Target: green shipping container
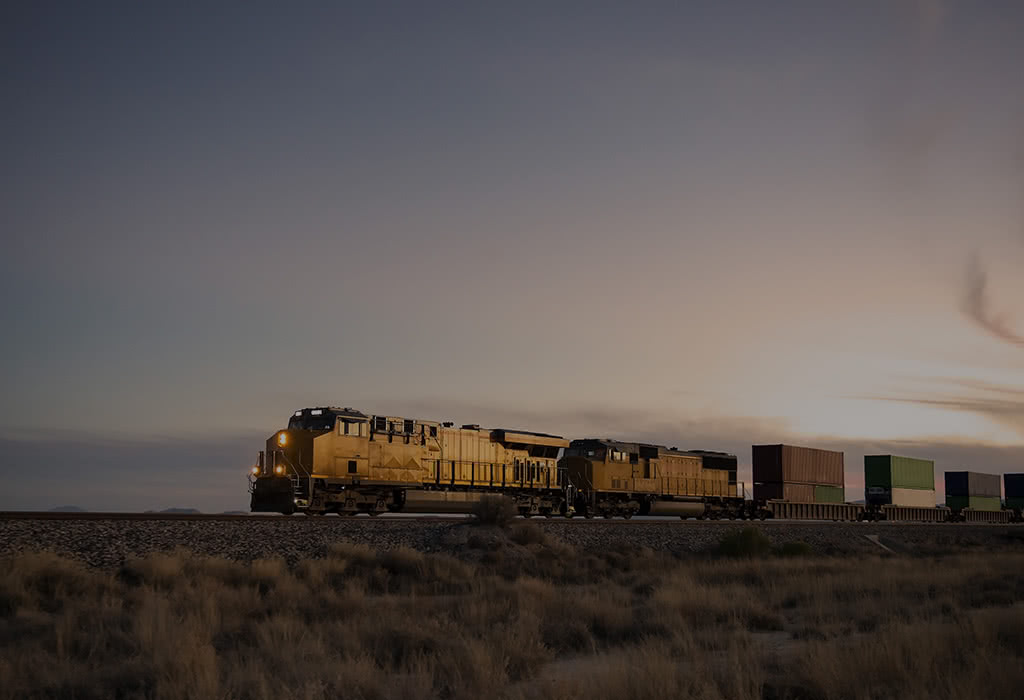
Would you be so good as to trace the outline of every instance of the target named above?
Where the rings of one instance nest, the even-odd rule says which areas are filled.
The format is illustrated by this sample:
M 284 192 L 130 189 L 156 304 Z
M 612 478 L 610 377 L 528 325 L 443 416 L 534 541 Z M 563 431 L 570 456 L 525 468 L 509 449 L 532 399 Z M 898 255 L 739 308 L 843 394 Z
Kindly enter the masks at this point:
M 889 455 L 873 455 L 864 457 L 865 469 L 865 484 L 866 488 L 877 487 L 889 489 L 935 489 L 934 470 L 934 461 Z
M 1001 501 L 999 497 L 969 496 L 947 496 L 946 501 L 946 506 L 955 511 L 967 508 L 974 510 L 989 511 L 997 511 L 1001 510 Z
M 845 500 L 845 487 L 821 485 L 817 485 L 814 489 L 814 502 L 819 503 L 843 503 Z
M 1011 509 L 1015 509 L 1024 511 L 1024 498 L 1006 498 L 1006 506 Z

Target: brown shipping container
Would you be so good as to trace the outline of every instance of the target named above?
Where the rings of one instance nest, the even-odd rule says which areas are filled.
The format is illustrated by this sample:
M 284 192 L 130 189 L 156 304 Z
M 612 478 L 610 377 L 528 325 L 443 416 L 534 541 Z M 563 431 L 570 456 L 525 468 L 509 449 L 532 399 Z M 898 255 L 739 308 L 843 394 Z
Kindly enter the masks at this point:
M 813 503 L 815 494 L 815 484 L 778 483 L 754 483 L 754 501 L 781 500 L 797 503 Z
M 763 483 L 798 482 L 796 483 L 844 486 L 844 454 L 840 452 L 779 444 L 781 445 L 754 445 L 752 449 L 753 457 L 753 481 Z

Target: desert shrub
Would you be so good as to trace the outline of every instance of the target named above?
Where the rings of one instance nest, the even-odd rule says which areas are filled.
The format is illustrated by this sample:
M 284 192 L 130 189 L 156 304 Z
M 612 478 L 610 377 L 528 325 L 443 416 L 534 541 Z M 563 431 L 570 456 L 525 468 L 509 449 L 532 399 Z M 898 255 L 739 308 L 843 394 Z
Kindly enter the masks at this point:
M 521 545 L 543 544 L 547 541 L 547 537 L 541 527 L 533 523 L 526 522 L 512 527 L 509 534 L 509 538 L 514 542 Z
M 786 557 L 790 557 L 807 556 L 813 553 L 813 549 L 808 543 L 800 541 L 784 542 L 776 551 L 779 556 Z
M 740 530 L 726 534 L 718 544 L 717 551 L 720 555 L 728 557 L 746 558 L 764 556 L 771 552 L 772 544 L 768 537 L 759 529 L 755 527 L 746 527 Z
M 513 500 L 505 496 L 485 495 L 474 505 L 472 513 L 475 517 L 477 523 L 484 525 L 490 525 L 507 528 L 518 515 L 518 509 Z

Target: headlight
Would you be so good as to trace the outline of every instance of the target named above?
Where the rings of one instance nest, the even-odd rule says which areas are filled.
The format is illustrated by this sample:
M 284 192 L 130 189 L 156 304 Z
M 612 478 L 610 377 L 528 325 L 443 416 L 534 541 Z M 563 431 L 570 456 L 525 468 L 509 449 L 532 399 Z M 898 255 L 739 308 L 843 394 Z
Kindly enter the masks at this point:
M 285 433 L 280 433 L 278 437 L 278 442 L 280 446 L 282 446 L 286 445 L 287 441 L 287 434 Z
M 279 465 L 275 467 L 275 472 L 278 474 L 283 474 L 284 470 L 283 466 Z
M 251 472 L 254 475 L 259 475 L 260 471 L 260 467 L 258 465 L 252 467 Z

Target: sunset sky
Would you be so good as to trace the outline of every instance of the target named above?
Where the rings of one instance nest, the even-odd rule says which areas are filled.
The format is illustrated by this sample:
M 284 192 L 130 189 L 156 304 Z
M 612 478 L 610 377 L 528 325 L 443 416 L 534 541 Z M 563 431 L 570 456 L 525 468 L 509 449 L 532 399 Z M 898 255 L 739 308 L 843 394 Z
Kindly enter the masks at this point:
M 192 506 L 208 510 L 247 509 L 244 475 L 262 441 L 298 407 L 329 404 L 397 415 L 737 451 L 748 480 L 751 442 L 791 442 L 845 450 L 848 498 L 862 498 L 862 454 L 889 451 L 934 459 L 942 470 L 1024 471 L 1024 2 L 954 0 L 745 1 L 724 2 L 250 3 L 19 2 L 4 5 L 0 83 L 0 207 L 5 254 L 0 260 L 0 449 L 0 510 L 75 504 L 98 511 Z

